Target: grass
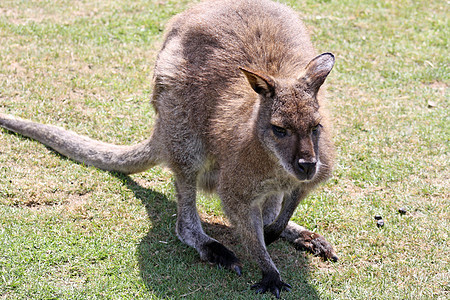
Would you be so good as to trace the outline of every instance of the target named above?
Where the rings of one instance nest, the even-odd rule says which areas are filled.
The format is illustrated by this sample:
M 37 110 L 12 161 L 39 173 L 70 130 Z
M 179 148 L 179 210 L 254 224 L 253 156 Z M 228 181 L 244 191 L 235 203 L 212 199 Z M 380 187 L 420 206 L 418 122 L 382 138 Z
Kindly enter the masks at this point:
M 299 12 L 312 34 L 313 41 L 320 52 L 332 51 L 338 61 L 328 80 L 328 96 L 334 120 L 338 158 L 334 177 L 299 206 L 293 220 L 326 236 L 335 246 L 340 258 L 339 263 L 330 263 L 296 251 L 283 242 L 274 243 L 269 249 L 285 280 L 293 286 L 293 291 L 281 295 L 288 299 L 448 299 L 450 293 L 449 108 L 449 67 L 448 52 L 449 4 L 444 1 L 421 1 L 291 0 L 286 2 Z M 218 200 L 201 195 L 199 205 L 207 231 L 233 248 L 244 261 L 244 274 L 241 278 L 201 262 L 195 252 L 178 241 L 174 232 L 175 197 L 171 173 L 162 167 L 129 177 L 89 168 L 66 159 L 34 141 L 3 131 L 0 135 L 0 296 L 4 299 L 179 299 L 270 299 L 268 295 L 255 297 L 249 287 L 261 274 L 226 227 Z M 119 0 L 97 1 L 7 1 L 0 2 L 0 111 L 47 123 L 56 124 L 107 142 L 129 144 L 144 139 L 151 131 L 154 113 L 149 103 L 153 63 L 162 41 L 161 33 L 168 18 L 188 7 L 189 1 L 143 1 Z M 374 214 L 383 215 L 385 227 L 376 228 Z M 408 210 L 401 216 L 397 210 L 403 206 Z

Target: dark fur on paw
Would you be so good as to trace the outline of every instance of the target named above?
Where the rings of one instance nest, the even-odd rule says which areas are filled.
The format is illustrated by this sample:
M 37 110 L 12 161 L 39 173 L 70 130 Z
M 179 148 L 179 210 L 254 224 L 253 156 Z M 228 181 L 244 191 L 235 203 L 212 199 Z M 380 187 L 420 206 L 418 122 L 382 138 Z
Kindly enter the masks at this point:
M 206 252 L 206 259 L 209 263 L 216 264 L 222 267 L 230 269 L 237 273 L 240 277 L 242 273 L 242 266 L 239 260 L 233 252 L 218 242 L 214 241 L 205 244 L 204 249 Z
M 294 241 L 295 247 L 300 250 L 305 250 L 313 254 L 313 255 L 321 257 L 326 260 L 330 260 L 334 262 L 338 261 L 338 257 L 330 243 L 325 239 L 322 235 L 308 231 L 303 231 L 298 239 Z
M 280 298 L 280 292 L 284 290 L 286 291 L 290 291 L 292 287 L 288 284 L 282 281 L 279 275 L 280 274 L 275 273 L 273 274 L 263 274 L 263 277 L 261 281 L 255 284 L 250 288 L 253 289 L 258 293 L 262 293 L 271 292 L 276 298 Z

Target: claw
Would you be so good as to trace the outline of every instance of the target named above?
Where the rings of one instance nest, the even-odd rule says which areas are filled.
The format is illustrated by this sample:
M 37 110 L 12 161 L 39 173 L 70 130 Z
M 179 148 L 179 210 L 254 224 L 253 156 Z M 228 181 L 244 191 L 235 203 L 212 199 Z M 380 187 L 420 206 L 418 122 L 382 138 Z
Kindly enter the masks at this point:
M 311 244 L 313 245 L 314 251 L 314 255 L 322 257 L 325 260 L 329 260 L 334 262 L 338 261 L 338 257 L 334 251 L 333 247 L 327 242 L 323 236 L 318 236 L 313 239 L 312 238 Z
M 279 289 L 275 287 L 274 290 L 273 292 L 272 290 L 272 294 L 278 299 L 280 298 L 280 291 Z
M 337 255 L 336 254 L 332 254 L 330 258 L 329 259 L 334 262 L 337 262 L 339 259 Z
M 292 288 L 292 286 L 290 284 L 283 282 L 283 286 L 282 288 L 288 292 L 290 292 Z
M 262 294 L 266 292 L 266 288 L 263 287 L 258 283 L 251 286 L 251 288 L 253 291 L 254 289 L 257 294 Z
M 256 293 L 261 294 L 265 293 L 269 290 L 276 298 L 280 298 L 280 294 L 283 290 L 288 292 L 290 291 L 292 287 L 288 284 L 284 282 L 279 279 L 273 280 L 267 280 L 267 278 L 263 278 L 263 280 L 251 286 L 251 290 L 255 290 Z

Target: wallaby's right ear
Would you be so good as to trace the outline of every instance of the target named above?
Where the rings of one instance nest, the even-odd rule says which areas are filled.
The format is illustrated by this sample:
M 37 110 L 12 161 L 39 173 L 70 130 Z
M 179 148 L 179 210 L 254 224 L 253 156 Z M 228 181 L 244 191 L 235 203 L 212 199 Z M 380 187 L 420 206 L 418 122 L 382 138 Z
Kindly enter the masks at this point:
M 247 70 L 241 67 L 239 69 L 243 72 L 254 91 L 264 96 L 273 96 L 274 92 L 274 87 L 275 83 L 274 83 L 273 79 L 268 76 L 262 75 L 252 71 Z
M 307 84 L 313 93 L 316 94 L 328 75 L 331 71 L 334 65 L 335 59 L 333 54 L 329 53 L 323 53 L 310 61 L 306 67 L 306 73 L 301 78 L 306 81 Z

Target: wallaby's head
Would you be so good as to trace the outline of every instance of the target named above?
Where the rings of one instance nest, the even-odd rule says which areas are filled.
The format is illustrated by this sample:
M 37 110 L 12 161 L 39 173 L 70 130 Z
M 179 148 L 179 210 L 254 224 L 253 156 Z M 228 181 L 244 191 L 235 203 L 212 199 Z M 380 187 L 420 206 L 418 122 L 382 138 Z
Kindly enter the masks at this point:
M 323 126 L 321 122 L 323 117 L 319 111 L 318 92 L 334 64 L 334 56 L 330 53 L 324 53 L 311 60 L 304 70 L 302 74 L 295 74 L 294 78 L 279 78 L 241 68 L 254 91 L 260 95 L 260 105 L 256 128 L 257 133 L 260 139 L 275 156 L 286 171 L 301 181 L 312 181 L 321 168 L 321 139 L 328 138 L 321 133 Z

